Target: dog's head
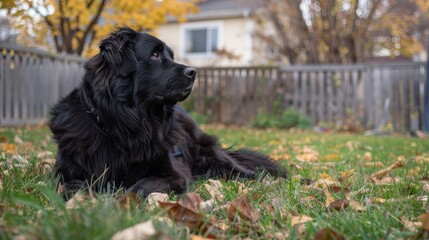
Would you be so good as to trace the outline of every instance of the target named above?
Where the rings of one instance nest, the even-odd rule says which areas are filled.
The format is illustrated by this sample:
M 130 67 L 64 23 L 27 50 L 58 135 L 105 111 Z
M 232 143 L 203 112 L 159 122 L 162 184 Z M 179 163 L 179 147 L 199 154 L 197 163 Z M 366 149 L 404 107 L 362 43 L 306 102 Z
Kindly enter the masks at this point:
M 197 71 L 193 68 L 175 62 L 173 52 L 164 42 L 153 36 L 147 33 L 140 33 L 128 28 L 122 28 L 105 38 L 100 45 L 100 53 L 88 62 L 86 66 L 87 70 L 91 68 L 96 69 L 91 75 L 96 79 L 93 83 L 94 91 L 102 94 L 106 94 L 118 101 L 132 104 L 137 106 L 141 104 L 174 104 L 187 98 L 193 90 L 194 82 Z

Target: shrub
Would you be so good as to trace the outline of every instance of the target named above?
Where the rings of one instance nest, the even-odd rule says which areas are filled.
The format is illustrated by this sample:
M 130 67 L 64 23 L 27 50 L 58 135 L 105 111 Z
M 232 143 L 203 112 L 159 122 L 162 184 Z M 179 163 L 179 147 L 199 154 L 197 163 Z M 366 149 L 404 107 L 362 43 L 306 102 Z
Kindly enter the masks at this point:
M 283 128 L 287 129 L 294 128 L 306 129 L 311 128 L 312 124 L 310 119 L 306 116 L 302 114 L 298 111 L 293 109 L 289 109 L 284 111 L 280 114 L 270 114 L 266 113 L 263 109 L 259 109 L 257 116 L 253 124 L 253 126 L 261 128 L 273 127 L 276 128 Z

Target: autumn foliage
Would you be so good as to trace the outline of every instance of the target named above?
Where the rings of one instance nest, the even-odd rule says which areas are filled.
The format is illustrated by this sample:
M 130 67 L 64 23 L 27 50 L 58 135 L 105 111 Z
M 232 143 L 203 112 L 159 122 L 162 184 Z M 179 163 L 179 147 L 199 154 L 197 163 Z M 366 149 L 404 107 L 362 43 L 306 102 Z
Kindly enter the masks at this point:
M 161 23 L 165 22 L 168 16 L 175 17 L 180 21 L 184 21 L 186 14 L 196 11 L 195 0 L 186 1 L 176 0 L 165 0 L 161 1 L 155 0 L 46 0 L 42 1 L 28 0 L 10 0 L 2 7 L 8 9 L 9 13 L 13 18 L 15 27 L 20 31 L 21 42 L 27 45 L 54 45 L 57 52 L 63 52 L 71 54 L 84 55 L 92 55 L 97 52 L 97 45 L 100 39 L 104 37 L 113 30 L 120 26 L 128 26 L 139 31 L 150 31 L 158 27 Z

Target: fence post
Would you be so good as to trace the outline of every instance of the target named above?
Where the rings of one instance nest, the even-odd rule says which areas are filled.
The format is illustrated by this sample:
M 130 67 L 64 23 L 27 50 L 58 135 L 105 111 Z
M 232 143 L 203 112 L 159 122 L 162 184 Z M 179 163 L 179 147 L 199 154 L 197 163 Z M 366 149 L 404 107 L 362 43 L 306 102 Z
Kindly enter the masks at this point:
M 429 133 L 429 39 L 428 42 L 428 51 L 426 65 L 426 79 L 424 91 L 424 101 L 423 99 L 424 105 L 424 125 L 423 127 L 425 132 Z

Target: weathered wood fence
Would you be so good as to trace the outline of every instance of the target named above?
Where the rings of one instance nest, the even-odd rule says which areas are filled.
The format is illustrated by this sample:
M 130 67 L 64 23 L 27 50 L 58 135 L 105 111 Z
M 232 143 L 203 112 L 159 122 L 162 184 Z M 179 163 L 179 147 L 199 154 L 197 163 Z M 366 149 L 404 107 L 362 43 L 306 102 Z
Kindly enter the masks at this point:
M 276 109 L 293 108 L 310 117 L 314 125 L 340 126 L 344 124 L 359 124 L 366 129 L 390 126 L 397 130 L 403 131 L 413 129 L 422 129 L 423 121 L 423 95 L 425 80 L 425 63 L 396 63 L 394 64 L 338 65 L 317 65 L 247 68 L 203 68 L 198 70 L 196 90 L 192 99 L 192 103 L 197 112 L 209 116 L 210 121 L 237 124 L 245 124 L 255 119 L 259 111 L 271 112 Z
M 423 98 L 426 72 L 424 63 L 396 63 L 391 64 L 357 65 L 317 65 L 270 67 L 210 68 L 202 68 L 198 70 L 195 90 L 191 98 L 184 104 L 190 104 L 197 112 L 208 116 L 210 121 L 231 124 L 248 124 L 256 118 L 258 111 L 270 112 L 289 108 L 293 108 L 310 117 L 314 125 L 340 126 L 352 122 L 357 122 L 367 129 L 390 125 L 397 130 L 423 129 Z M 18 47 L 0 45 L 0 125 L 17 125 L 39 123 L 45 121 L 51 105 L 77 85 L 82 77 L 84 58 L 56 55 L 41 51 Z
M 14 46 L 0 45 L 0 125 L 16 125 L 40 123 L 46 120 L 50 108 L 52 104 L 69 91 L 80 81 L 83 71 L 82 67 L 84 59 L 76 57 L 51 54 L 43 51 Z

